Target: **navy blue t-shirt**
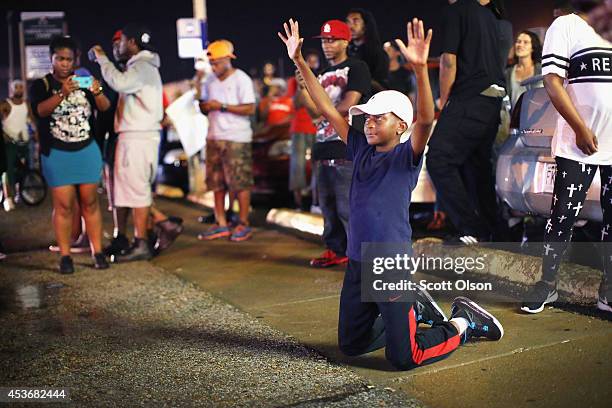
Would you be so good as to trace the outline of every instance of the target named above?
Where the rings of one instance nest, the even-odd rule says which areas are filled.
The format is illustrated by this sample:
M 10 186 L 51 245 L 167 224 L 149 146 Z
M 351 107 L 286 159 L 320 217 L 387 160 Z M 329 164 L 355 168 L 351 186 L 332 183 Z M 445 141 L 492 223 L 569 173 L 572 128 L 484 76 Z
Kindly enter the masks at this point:
M 422 163 L 422 155 L 414 163 L 414 155 L 410 141 L 398 144 L 393 150 L 386 152 L 376 152 L 375 147 L 368 144 L 365 135 L 353 128 L 349 128 L 347 144 L 347 159 L 353 161 L 354 168 L 350 193 L 350 209 L 348 247 L 347 255 L 352 260 L 361 261 L 361 244 L 365 242 L 382 243 L 401 243 L 410 242 L 412 234 L 409 218 L 409 207 L 412 191 L 416 186 Z

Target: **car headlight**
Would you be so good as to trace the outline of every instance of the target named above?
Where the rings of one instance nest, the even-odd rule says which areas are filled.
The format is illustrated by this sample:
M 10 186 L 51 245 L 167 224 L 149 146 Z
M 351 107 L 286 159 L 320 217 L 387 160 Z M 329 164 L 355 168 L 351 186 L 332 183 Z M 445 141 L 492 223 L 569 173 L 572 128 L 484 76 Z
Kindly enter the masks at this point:
M 290 155 L 291 151 L 291 140 L 281 140 L 273 143 L 268 151 L 268 156 L 272 158 L 278 158 L 281 156 Z

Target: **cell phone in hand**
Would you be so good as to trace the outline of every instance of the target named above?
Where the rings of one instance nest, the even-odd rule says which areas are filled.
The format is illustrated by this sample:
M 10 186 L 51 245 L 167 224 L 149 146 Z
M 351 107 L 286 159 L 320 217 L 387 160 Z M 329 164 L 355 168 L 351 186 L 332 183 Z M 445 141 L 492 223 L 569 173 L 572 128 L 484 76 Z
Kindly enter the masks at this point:
M 86 89 L 90 89 L 93 83 L 93 77 L 91 76 L 75 76 L 74 78 L 73 76 L 73 81 L 77 83 L 79 87 L 79 88 Z
M 91 48 L 88 52 L 88 57 L 89 61 L 94 62 L 97 60 L 96 55 L 93 48 Z

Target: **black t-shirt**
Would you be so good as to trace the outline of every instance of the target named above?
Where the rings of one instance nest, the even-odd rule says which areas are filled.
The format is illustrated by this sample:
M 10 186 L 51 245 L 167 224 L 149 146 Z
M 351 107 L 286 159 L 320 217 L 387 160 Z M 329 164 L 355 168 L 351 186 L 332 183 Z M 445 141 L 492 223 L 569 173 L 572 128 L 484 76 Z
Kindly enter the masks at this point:
M 85 147 L 94 140 L 95 99 L 92 93 L 87 89 L 78 89 L 70 93 L 54 110 L 48 117 L 40 117 L 38 113 L 38 105 L 61 90 L 61 83 L 54 78 L 51 73 L 33 82 L 29 93 L 32 111 L 37 120 L 37 126 L 40 139 L 41 153 L 48 156 L 52 147 L 59 150 L 74 151 L 79 150 Z
M 445 15 L 442 52 L 457 55 L 457 73 L 455 82 L 451 90 L 450 97 L 470 97 L 479 94 L 493 84 L 505 87 L 505 82 L 503 69 L 505 65 L 500 60 L 500 49 L 503 48 L 502 39 L 504 35 L 498 20 L 489 8 L 481 5 L 477 0 L 459 0 L 447 8 Z
M 500 62 L 502 65 L 504 72 L 508 64 L 508 59 L 510 50 L 513 46 L 514 41 L 513 38 L 513 27 L 510 21 L 504 20 L 498 20 L 498 23 L 500 35 L 500 46 L 499 50 L 500 56 Z
M 382 47 L 373 50 L 369 52 L 367 52 L 364 44 L 358 45 L 353 42 L 350 42 L 349 47 L 347 51 L 349 56 L 364 61 L 368 66 L 373 81 L 375 81 L 385 89 L 388 87 L 389 62 L 389 58 L 388 56 Z
M 318 76 L 319 81 L 330 97 L 335 106 L 340 103 L 348 91 L 356 91 L 361 93 L 361 98 L 359 103 L 363 103 L 369 99 L 371 92 L 371 79 L 368 67 L 363 61 L 351 58 L 337 65 L 326 68 Z M 322 119 L 317 125 L 316 142 L 313 147 L 312 152 L 314 160 L 324 160 L 346 158 L 346 147 L 333 127 L 326 119 Z M 353 126 L 359 129 L 363 129 L 363 115 L 353 118 Z
M 414 91 L 413 75 L 411 71 L 402 66 L 400 66 L 397 70 L 389 72 L 389 79 L 388 83 L 391 90 L 396 90 L 403 93 L 407 95 Z

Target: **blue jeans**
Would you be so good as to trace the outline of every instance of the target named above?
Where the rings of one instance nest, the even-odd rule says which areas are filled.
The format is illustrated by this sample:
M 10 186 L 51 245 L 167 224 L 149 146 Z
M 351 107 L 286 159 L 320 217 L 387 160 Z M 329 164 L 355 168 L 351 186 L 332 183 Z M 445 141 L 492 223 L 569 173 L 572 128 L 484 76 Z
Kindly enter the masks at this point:
M 347 247 L 349 208 L 349 193 L 351 184 L 353 168 L 352 162 L 346 162 L 342 164 L 332 166 L 324 165 L 317 161 L 317 182 L 319 202 L 324 218 L 324 223 L 323 240 L 327 249 L 329 249 L 341 256 L 345 256 Z

